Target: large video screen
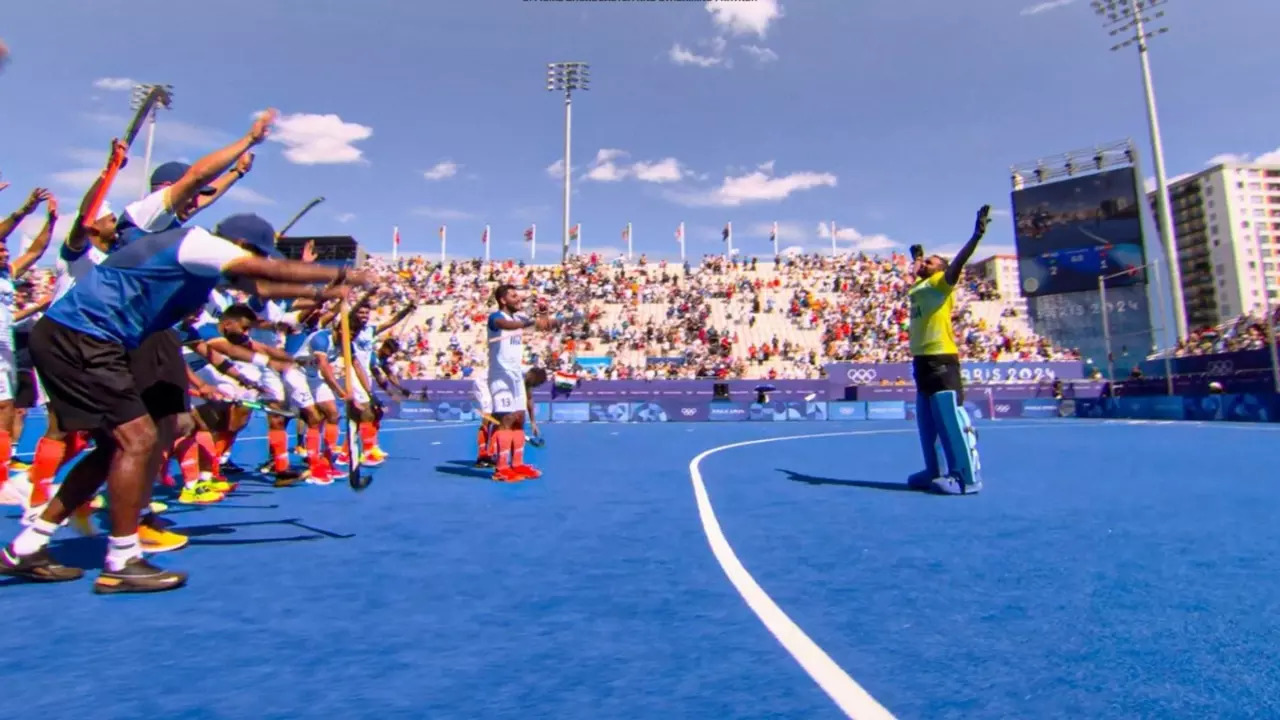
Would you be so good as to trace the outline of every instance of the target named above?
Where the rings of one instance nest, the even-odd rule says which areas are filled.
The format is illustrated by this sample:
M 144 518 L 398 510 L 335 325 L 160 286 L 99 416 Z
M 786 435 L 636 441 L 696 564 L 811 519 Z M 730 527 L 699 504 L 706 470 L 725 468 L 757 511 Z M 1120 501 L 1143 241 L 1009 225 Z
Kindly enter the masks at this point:
M 1035 334 L 1051 339 L 1057 346 L 1079 350 L 1082 359 L 1104 372 L 1106 368 L 1106 336 L 1103 331 L 1102 315 L 1104 311 L 1100 292 L 1096 289 L 1032 298 L 1027 305 Z M 1154 337 L 1152 319 L 1145 285 L 1132 285 L 1107 290 L 1105 313 L 1117 373 L 1124 376 L 1153 350 Z
M 1107 288 L 1146 284 L 1142 223 L 1134 169 L 1127 167 L 1096 174 L 1027 187 L 1012 194 L 1017 252 L 1023 295 L 1030 297 L 1098 289 L 1098 278 L 1127 270 L 1132 272 L 1106 280 Z

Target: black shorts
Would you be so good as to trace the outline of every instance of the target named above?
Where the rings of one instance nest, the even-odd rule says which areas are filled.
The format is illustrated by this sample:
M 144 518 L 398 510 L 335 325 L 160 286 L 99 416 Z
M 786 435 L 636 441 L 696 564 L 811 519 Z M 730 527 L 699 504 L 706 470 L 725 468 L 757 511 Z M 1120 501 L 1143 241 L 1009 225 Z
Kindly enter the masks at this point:
M 176 392 L 157 380 L 160 368 L 155 361 L 166 353 L 161 343 L 151 343 L 155 336 L 131 354 L 122 345 L 90 336 L 43 317 L 32 330 L 31 352 L 40 381 L 48 397 L 50 409 L 58 418 L 60 426 L 66 430 L 108 430 L 148 414 L 157 419 L 181 412 L 186 403 L 185 387 L 178 386 L 181 397 L 176 398 L 177 411 L 173 410 Z M 182 369 L 182 385 L 185 386 L 186 372 Z M 176 349 L 176 337 L 169 336 Z M 176 356 L 180 364 L 181 358 L 179 351 Z M 149 347 L 150 353 L 140 353 Z
M 960 370 L 959 355 L 925 355 L 913 357 L 913 374 L 918 392 L 927 397 L 942 391 L 955 391 L 957 395 L 957 405 L 964 403 L 964 390 Z
M 175 330 L 163 330 L 144 339 L 140 347 L 128 352 L 131 372 L 143 402 L 152 418 L 158 419 L 183 413 L 189 409 L 189 383 L 186 364 L 182 356 L 180 338 Z
M 19 367 L 16 372 L 14 400 L 15 407 L 22 409 L 30 409 L 36 407 L 38 396 L 35 372 L 33 368 Z

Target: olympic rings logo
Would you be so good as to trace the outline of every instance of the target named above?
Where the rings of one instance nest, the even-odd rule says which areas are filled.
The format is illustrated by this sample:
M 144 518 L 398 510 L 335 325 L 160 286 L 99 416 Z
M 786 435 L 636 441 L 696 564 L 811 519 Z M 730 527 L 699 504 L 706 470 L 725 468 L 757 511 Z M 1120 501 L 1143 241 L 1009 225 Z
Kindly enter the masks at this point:
M 1228 360 L 1223 360 L 1219 361 L 1213 361 L 1206 364 L 1206 374 L 1211 375 L 1223 375 L 1230 374 L 1234 369 L 1233 362 Z
M 878 376 L 877 370 L 873 368 L 856 368 L 848 370 L 848 379 L 856 384 L 866 384 L 875 380 Z
M 681 408 L 681 414 L 687 417 L 691 417 L 697 414 L 697 408 Z

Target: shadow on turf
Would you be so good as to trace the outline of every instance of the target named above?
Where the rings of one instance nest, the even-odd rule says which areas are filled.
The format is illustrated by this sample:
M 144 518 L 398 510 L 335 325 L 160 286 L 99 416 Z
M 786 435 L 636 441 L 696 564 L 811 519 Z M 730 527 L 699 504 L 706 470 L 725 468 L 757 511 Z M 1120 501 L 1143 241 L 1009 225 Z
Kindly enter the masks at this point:
M 899 492 L 918 492 L 904 483 L 893 483 L 874 481 L 857 480 L 826 478 L 807 475 L 783 469 L 777 469 L 777 471 L 786 474 L 789 480 L 816 486 L 823 485 L 840 486 Z
M 342 534 L 311 526 L 297 518 L 280 520 L 215 524 L 175 527 L 174 529 L 190 538 L 190 546 L 233 546 L 313 541 L 328 539 L 344 540 L 354 538 L 355 534 Z M 88 570 L 100 569 L 106 552 L 106 535 L 100 534 L 93 537 L 73 537 L 56 543 L 51 549 L 54 556 L 59 562 L 67 566 Z M 265 526 L 272 525 L 286 526 L 305 531 L 310 534 L 278 537 L 247 539 L 212 539 L 218 536 L 234 535 L 238 528 Z M 0 587 L 19 584 L 28 584 L 26 580 L 18 578 L 0 578 Z
M 442 474 L 452 475 L 458 477 L 489 480 L 493 474 L 492 468 L 478 468 L 474 466 L 474 461 L 452 460 L 444 464 L 436 466 L 436 471 Z

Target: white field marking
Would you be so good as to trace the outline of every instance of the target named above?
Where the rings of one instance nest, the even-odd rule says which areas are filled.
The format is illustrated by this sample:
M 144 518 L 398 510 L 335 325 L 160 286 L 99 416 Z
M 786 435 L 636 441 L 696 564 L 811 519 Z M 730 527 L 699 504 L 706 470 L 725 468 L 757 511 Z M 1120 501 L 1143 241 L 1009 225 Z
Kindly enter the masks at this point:
M 856 720 L 893 720 L 894 716 L 830 658 L 773 600 L 755 580 L 742 564 L 722 531 L 700 471 L 700 463 L 709 456 L 723 451 L 755 445 L 794 440 L 867 435 L 918 433 L 915 428 L 890 429 L 835 432 L 754 439 L 711 448 L 695 456 L 689 463 L 689 470 L 700 519 L 711 549 L 726 575 L 749 607 L 780 643 L 847 716 Z M 1042 425 L 1001 425 L 1000 430 L 1038 427 Z

